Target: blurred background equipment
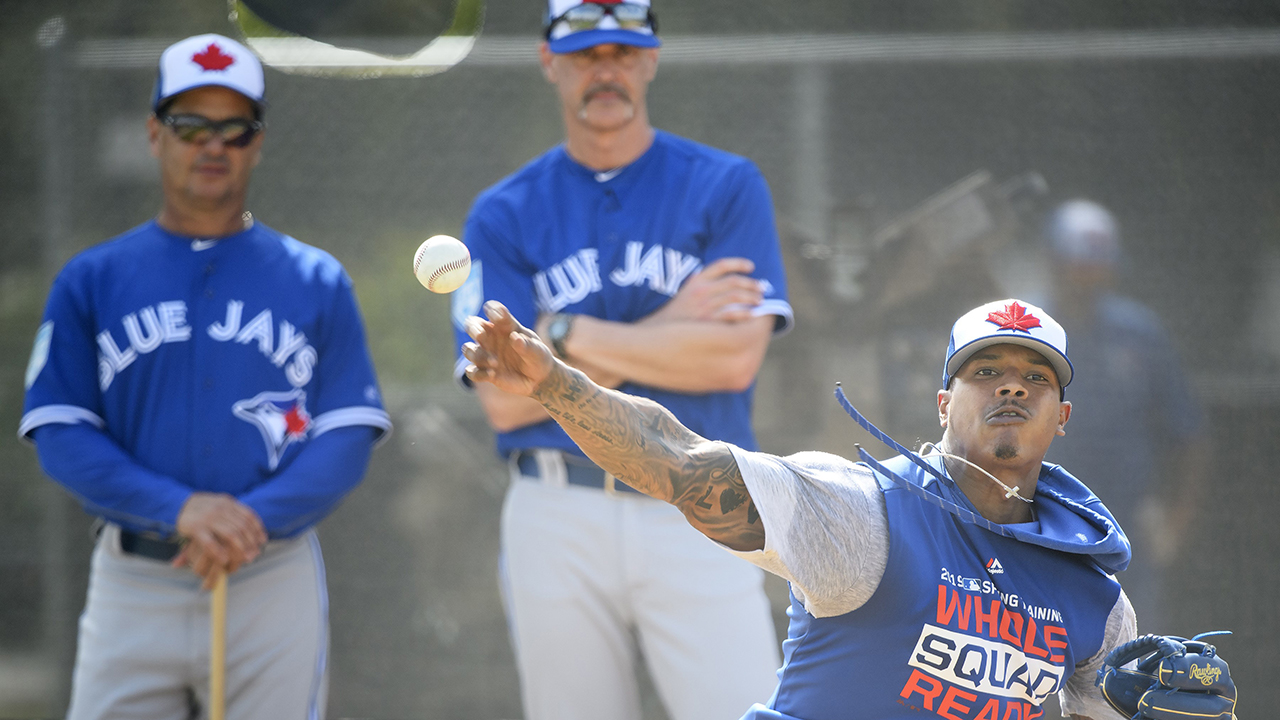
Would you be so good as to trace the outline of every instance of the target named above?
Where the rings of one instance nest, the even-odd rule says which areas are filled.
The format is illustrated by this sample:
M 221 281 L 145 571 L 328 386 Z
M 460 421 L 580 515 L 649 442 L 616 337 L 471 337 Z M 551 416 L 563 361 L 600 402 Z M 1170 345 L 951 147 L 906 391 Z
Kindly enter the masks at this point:
M 264 64 L 286 72 L 321 76 L 376 77 L 391 75 L 422 76 L 444 71 L 463 60 L 473 47 L 483 20 L 483 0 L 317 0 L 309 3 L 292 0 L 230 0 L 231 19 L 245 43 L 257 53 Z
M 852 263 L 837 285 L 831 268 L 851 256 L 806 257 L 846 239 L 858 247 L 976 168 L 989 172 L 988 190 L 1033 168 L 1049 182 L 1051 197 L 1015 201 L 1021 223 L 991 261 L 996 282 L 1017 297 L 1050 275 L 1037 220 L 1063 199 L 1088 196 L 1105 202 L 1124 230 L 1123 289 L 1160 317 L 1202 408 L 1213 461 L 1198 522 L 1215 528 L 1213 544 L 1191 543 L 1178 558 L 1183 575 L 1198 578 L 1170 600 L 1163 634 L 1189 635 L 1205 627 L 1232 627 L 1238 634 L 1220 643 L 1241 692 L 1240 717 L 1258 717 L 1280 703 L 1280 691 L 1263 672 L 1279 629 L 1280 568 L 1257 559 L 1280 555 L 1280 483 L 1268 481 L 1280 461 L 1280 144 L 1274 128 L 1280 104 L 1280 7 L 1273 3 L 1182 3 L 1175 12 L 1161 0 L 1079 0 L 1066 7 L 1026 0 L 997 3 L 909 0 L 886 4 L 820 0 L 725 5 L 721 0 L 679 0 L 663 13 L 663 79 L 652 87 L 655 125 L 754 159 L 772 186 L 782 228 L 797 328 L 772 345 L 757 387 L 757 430 L 765 450 L 783 454 L 812 448 L 847 454 L 857 434 L 830 395 L 839 380 L 855 406 L 880 421 L 893 369 L 919 356 L 925 394 L 936 394 L 946 336 L 927 326 L 918 341 L 889 346 L 862 327 Z M 542 6 L 513 0 L 488 0 L 482 34 L 462 62 L 428 80 L 393 75 L 363 83 L 267 70 L 272 101 L 263 157 L 250 192 L 250 209 L 266 223 L 334 253 L 352 274 L 396 433 L 375 454 L 366 480 L 321 527 L 332 600 L 332 717 L 490 719 L 518 717 L 518 689 L 496 584 L 501 466 L 475 401 L 453 385 L 448 299 L 425 292 L 405 270 L 405 249 L 436 233 L 457 235 L 474 195 L 561 139 L 556 103 L 536 65 Z M 143 125 L 157 56 L 170 41 L 199 32 L 236 33 L 223 0 L 0 1 L 0 340 L 0 466 L 0 717 L 54 717 L 62 714 L 90 544 L 89 519 L 38 469 L 33 452 L 16 439 L 25 369 L 52 274 L 72 254 L 157 212 L 159 197 Z M 941 435 L 934 418 L 876 424 L 906 443 Z M 895 312 L 882 316 L 905 333 L 937 318 Z M 422 19 L 415 39 L 389 54 L 427 47 L 437 33 Z M 944 325 L 978 302 L 959 301 L 939 314 Z M 323 43 L 356 33 L 324 31 Z M 662 718 L 651 701 L 646 720 Z
M 950 330 L 952 309 L 979 305 L 1001 297 L 1029 294 L 1008 277 L 1019 273 L 1018 258 L 1025 254 L 1019 239 L 1037 224 L 1036 209 L 1050 188 L 1039 172 L 1023 172 L 997 184 L 988 170 L 977 170 L 871 231 L 876 204 L 865 196 L 832 212 L 830 237 L 809 241 L 801 248 L 802 259 L 817 264 L 804 274 L 827 276 L 829 297 L 837 304 L 839 319 L 827 318 L 856 337 L 859 344 L 874 352 L 879 374 L 877 399 L 884 402 L 876 420 L 894 428 L 911 447 L 940 438 L 935 408 L 940 372 L 936 360 Z
M 957 182 L 870 235 L 863 267 L 856 280 L 861 284 L 858 294 L 862 311 L 882 316 L 896 314 L 924 297 L 946 296 L 949 303 L 962 302 L 957 296 L 975 298 L 979 302 L 998 293 L 986 269 L 992 257 L 1012 240 L 1020 226 L 1013 202 L 1025 193 L 1046 194 L 1048 185 L 1039 173 L 1027 173 L 997 186 L 988 171 L 980 170 Z

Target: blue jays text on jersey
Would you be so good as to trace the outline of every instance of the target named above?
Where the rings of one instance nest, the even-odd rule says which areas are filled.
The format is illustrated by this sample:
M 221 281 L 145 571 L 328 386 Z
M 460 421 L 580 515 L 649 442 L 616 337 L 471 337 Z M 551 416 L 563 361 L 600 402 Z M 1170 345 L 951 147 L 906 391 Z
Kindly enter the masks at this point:
M 127 314 L 118 321 L 128 342 L 122 350 L 116 339 L 116 331 L 110 328 L 102 330 L 96 337 L 99 353 L 99 388 L 105 393 L 118 373 L 122 372 L 141 356 L 155 351 L 162 343 L 183 342 L 191 340 L 192 328 L 187 323 L 187 305 L 182 299 L 158 303 Z M 208 336 L 218 341 L 254 345 L 277 367 L 283 368 L 286 378 L 293 387 L 302 387 L 309 382 L 317 357 L 316 349 L 307 342 L 307 337 L 287 320 L 281 320 L 277 329 L 273 322 L 272 310 L 267 307 L 242 326 L 243 300 L 227 300 L 226 316 L 223 320 L 209 325 L 206 329 Z
M 790 327 L 792 316 L 770 196 L 763 177 L 750 161 L 658 130 L 650 148 L 633 163 L 603 179 L 571 158 L 563 147 L 555 147 L 481 195 L 474 204 L 462 237 L 473 257 L 472 275 L 453 297 L 453 318 L 458 346 L 469 340 L 462 325 L 466 317 L 478 313 L 485 299 L 502 301 L 519 321 L 531 327 L 540 313 L 572 312 L 617 322 L 637 322 L 669 301 L 689 277 L 716 259 L 738 255 L 752 260 L 765 298 L 755 314 L 777 316 L 779 331 Z M 750 425 L 752 391 L 691 395 L 627 383 L 618 389 L 659 402 L 696 433 L 749 448 L 757 446 Z M 579 455 L 583 454 L 556 423 L 548 421 L 497 435 L 498 454 L 531 447 L 556 448 Z M 467 362 L 460 357 L 455 373 L 461 378 Z
M 173 478 L 190 489 L 239 495 L 266 481 L 285 466 L 308 440 L 340 427 L 367 426 L 383 433 L 392 426 L 381 400 L 349 278 L 334 257 L 260 224 L 218 241 L 199 240 L 171 234 L 153 221 L 73 257 L 54 282 L 28 370 L 26 406 L 19 432 L 24 438 L 46 424 L 86 423 L 103 430 L 143 468 Z

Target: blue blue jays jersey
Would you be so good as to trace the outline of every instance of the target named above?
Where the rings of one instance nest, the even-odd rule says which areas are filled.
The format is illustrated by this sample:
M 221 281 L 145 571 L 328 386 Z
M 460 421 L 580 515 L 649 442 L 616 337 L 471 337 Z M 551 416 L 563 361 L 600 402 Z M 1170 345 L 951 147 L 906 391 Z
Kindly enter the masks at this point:
M 27 375 L 25 409 L 18 433 L 26 438 L 43 425 L 86 423 L 104 431 L 143 468 L 175 480 L 189 490 L 242 495 L 282 472 L 312 438 L 341 427 L 370 426 L 380 434 L 392 426 L 384 410 L 349 277 L 332 256 L 258 223 L 233 236 L 206 241 L 172 234 L 153 221 L 73 257 L 53 283 Z M 130 516 L 130 507 L 88 509 L 109 516 Z M 151 527 L 162 518 L 137 517 L 136 527 Z
M 576 163 L 560 145 L 478 196 L 466 224 L 463 238 L 474 260 L 469 280 L 453 294 L 453 319 L 459 347 L 470 340 L 463 326 L 465 318 L 479 313 L 484 300 L 500 300 L 522 324 L 532 327 L 540 313 L 570 312 L 617 322 L 635 322 L 656 311 L 676 294 L 684 280 L 720 257 L 746 257 L 755 263 L 754 277 L 761 281 L 766 295 L 756 314 L 778 316 L 778 330 L 788 329 L 792 317 L 770 195 L 763 177 L 750 161 L 658 130 L 651 146 L 638 160 L 615 172 L 599 173 Z M 628 383 L 618 390 L 657 401 L 697 434 L 751 449 L 757 447 L 750 425 L 752 390 L 691 395 Z M 498 454 L 531 447 L 557 448 L 583 455 L 556 422 L 548 421 L 497 435 Z M 467 363 L 460 353 L 455 375 L 461 378 Z
M 1121 587 L 1085 554 L 1064 552 L 998 535 L 926 502 L 878 475 L 885 499 L 889 531 L 889 554 L 883 578 L 870 599 L 860 608 L 836 617 L 815 618 L 793 595 L 788 614 L 791 619 L 779 684 L 768 709 L 756 705 L 743 720 L 816 720 L 948 718 L 952 720 L 1027 720 L 1043 716 L 1042 703 L 1071 677 L 1077 663 L 1094 656 L 1102 647 L 1107 620 L 1119 597 Z M 1035 499 L 1043 514 L 1037 522 L 1011 526 L 1048 537 L 1047 544 L 1068 543 L 1082 550 L 1104 530 L 1089 521 L 1090 514 L 1107 512 L 1094 495 L 1058 467 L 1046 464 Z M 956 487 L 943 485 L 900 456 L 884 465 L 963 507 L 973 507 Z

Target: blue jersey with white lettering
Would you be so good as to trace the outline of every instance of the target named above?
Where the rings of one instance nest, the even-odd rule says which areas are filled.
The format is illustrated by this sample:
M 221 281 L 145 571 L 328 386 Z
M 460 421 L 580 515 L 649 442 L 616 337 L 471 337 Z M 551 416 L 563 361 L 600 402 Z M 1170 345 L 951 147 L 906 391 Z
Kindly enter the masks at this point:
M 27 375 L 25 408 L 19 432 L 25 438 L 44 425 L 85 423 L 103 431 L 138 464 L 136 493 L 118 487 L 112 507 L 85 506 L 89 511 L 137 529 L 170 530 L 177 510 L 171 506 L 191 491 L 220 492 L 242 497 L 284 472 L 312 438 L 339 428 L 368 425 L 380 435 L 392 426 L 381 399 L 349 277 L 334 257 L 258 223 L 239 233 L 212 241 L 173 235 L 153 221 L 85 251 L 69 261 L 53 283 Z M 168 492 L 173 498 L 167 506 L 143 495 Z
M 751 161 L 657 130 L 652 146 L 632 164 L 614 172 L 598 173 L 574 161 L 560 145 L 478 196 L 467 221 L 463 238 L 474 260 L 468 281 L 453 294 L 453 318 L 458 346 L 470 340 L 462 325 L 467 316 L 479 314 L 484 300 L 501 301 L 523 325 L 532 327 L 540 313 L 570 312 L 617 322 L 637 322 L 669 301 L 688 277 L 718 258 L 738 256 L 754 261 L 754 277 L 764 282 L 765 299 L 755 313 L 778 316 L 778 330 L 788 329 L 792 318 L 770 195 L 763 177 Z M 670 410 L 683 424 L 702 436 L 753 449 L 757 446 L 750 426 L 752 390 L 692 395 L 629 383 L 618 390 L 654 400 Z M 497 435 L 497 451 L 502 456 L 523 448 L 556 448 L 583 455 L 555 421 L 547 421 Z M 467 363 L 460 355 L 455 374 L 460 378 Z
M 788 614 L 791 620 L 778 687 L 768 707 L 754 705 L 742 720 L 848 720 L 852 718 L 986 720 L 1041 718 L 1043 700 L 1060 689 L 1079 663 L 1092 657 L 1102 648 L 1107 620 L 1120 597 L 1120 585 L 1099 568 L 1090 553 L 1109 532 L 1110 515 L 1088 488 L 1055 465 L 1045 463 L 1036 489 L 1037 520 L 1017 526 L 1048 546 L 1070 548 L 1066 552 L 1006 537 L 962 520 L 877 474 L 885 499 L 889 532 L 889 553 L 884 575 L 866 604 L 840 616 L 816 618 L 793 595 Z M 973 508 L 959 488 L 941 483 L 902 456 L 883 463 L 892 470 L 963 507 Z

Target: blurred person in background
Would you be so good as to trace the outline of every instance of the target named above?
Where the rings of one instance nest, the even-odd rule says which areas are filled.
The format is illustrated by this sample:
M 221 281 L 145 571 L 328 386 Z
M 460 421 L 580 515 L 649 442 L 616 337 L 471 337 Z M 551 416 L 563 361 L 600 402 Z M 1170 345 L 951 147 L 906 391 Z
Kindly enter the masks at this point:
M 1162 573 L 1175 557 L 1201 502 L 1210 453 L 1201 412 L 1179 362 L 1178 353 L 1154 311 L 1116 291 L 1117 273 L 1122 255 L 1119 226 L 1113 214 L 1095 201 L 1072 200 L 1056 208 L 1046 226 L 1054 289 L 1049 309 L 1071 333 L 1070 352 L 1079 377 L 1071 388 L 1071 401 L 1078 407 L 1065 437 L 1050 448 L 1046 460 L 1064 465 L 1089 482 L 1122 526 L 1129 529 L 1135 562 L 1120 577 L 1134 605 L 1140 628 L 1166 628 L 1169 608 L 1162 607 Z
M 470 278 L 454 295 L 453 312 L 459 347 L 470 340 L 462 323 L 488 300 L 498 300 L 543 337 L 559 358 L 607 386 L 658 401 L 702 435 L 756 449 L 751 423 L 753 385 L 772 335 L 788 328 L 792 319 L 772 205 L 765 179 L 750 161 L 652 128 L 645 96 L 658 68 L 659 41 L 648 1 L 609 3 L 551 0 L 540 52 L 542 71 L 559 96 L 567 140 L 478 196 L 463 231 L 475 263 Z M 678 509 L 641 494 L 595 465 L 536 401 L 484 383 L 474 388 L 512 475 L 502 514 L 502 584 L 527 720 L 637 720 L 642 712 L 634 661 L 641 654 L 672 720 L 727 720 L 769 697 L 776 684 L 779 650 L 760 570 L 729 555 L 688 524 Z M 461 381 L 468 361 L 460 355 L 456 373 Z

